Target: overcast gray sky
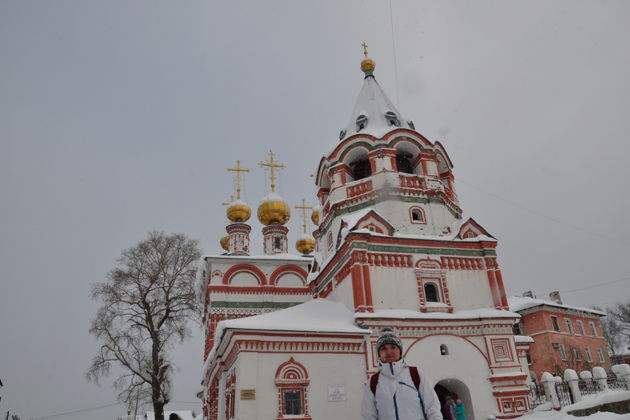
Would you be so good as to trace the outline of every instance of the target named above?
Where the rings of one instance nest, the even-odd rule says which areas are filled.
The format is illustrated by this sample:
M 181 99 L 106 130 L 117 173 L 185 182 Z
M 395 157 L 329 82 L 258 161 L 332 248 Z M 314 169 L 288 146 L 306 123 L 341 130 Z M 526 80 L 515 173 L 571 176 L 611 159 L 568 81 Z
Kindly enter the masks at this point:
M 630 249 L 628 139 L 630 128 L 630 51 L 629 1 L 326 1 L 204 2 L 140 1 L 2 1 L 0 8 L 0 284 L 0 414 L 9 410 L 25 419 L 114 403 L 114 392 L 106 379 L 100 387 L 86 382 L 83 376 L 98 345 L 87 332 L 97 304 L 89 299 L 90 284 L 102 280 L 121 251 L 144 238 L 149 230 L 183 232 L 201 241 L 205 254 L 217 253 L 226 221 L 221 203 L 229 198 L 233 183 L 225 169 L 238 159 L 253 172 L 246 177 L 245 198 L 253 207 L 266 192 L 261 169 L 256 165 L 271 148 L 285 165 L 278 192 L 294 206 L 304 197 L 313 204 L 315 190 L 311 177 L 321 156 L 337 143 L 339 130 L 346 125 L 362 83 L 360 42 L 366 41 L 377 66 L 375 76 L 400 111 L 430 140 L 443 142 L 454 164 L 457 190 L 463 210 L 499 239 L 499 260 L 510 295 L 529 290 L 544 298 L 550 290 L 560 290 L 566 303 L 608 305 L 630 296 L 628 257 Z M 194 338 L 176 351 L 174 360 L 181 367 L 174 380 L 174 408 L 200 409 L 194 396 L 200 381 L 202 338 L 197 330 Z M 124 412 L 119 406 L 53 418 L 58 419 L 112 419 Z M 293 242 L 301 232 L 296 212 L 288 224 Z M 261 224 L 253 220 L 252 241 L 259 252 Z

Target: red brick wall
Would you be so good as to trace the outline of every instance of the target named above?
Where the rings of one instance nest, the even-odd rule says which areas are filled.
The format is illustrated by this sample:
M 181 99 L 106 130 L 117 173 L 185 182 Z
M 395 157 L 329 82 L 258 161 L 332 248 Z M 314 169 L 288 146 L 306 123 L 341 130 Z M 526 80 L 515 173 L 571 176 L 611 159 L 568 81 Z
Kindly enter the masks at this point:
M 530 354 L 532 361 L 530 368 L 539 380 L 543 372 L 557 373 L 558 371 L 563 372 L 567 367 L 579 372 L 583 370 L 591 370 L 595 366 L 601 366 L 608 371 L 610 365 L 602 332 L 599 317 L 586 314 L 582 315 L 568 314 L 542 309 L 523 315 L 521 321 L 521 333 L 532 337 L 535 341 L 530 347 Z M 559 349 L 554 347 L 554 343 L 563 344 L 567 359 L 562 361 Z M 554 332 L 551 317 L 557 316 L 560 332 Z M 582 320 L 584 327 L 584 335 L 580 334 L 576 320 Z M 576 360 L 572 352 L 572 347 L 576 347 L 579 351 L 581 360 Z M 594 322 L 597 336 L 592 336 L 588 322 Z M 565 319 L 570 319 L 573 330 L 572 334 L 568 332 Z M 601 348 L 604 356 L 605 363 L 599 362 L 598 348 Z M 593 362 L 588 362 L 585 350 L 588 346 L 590 350 Z

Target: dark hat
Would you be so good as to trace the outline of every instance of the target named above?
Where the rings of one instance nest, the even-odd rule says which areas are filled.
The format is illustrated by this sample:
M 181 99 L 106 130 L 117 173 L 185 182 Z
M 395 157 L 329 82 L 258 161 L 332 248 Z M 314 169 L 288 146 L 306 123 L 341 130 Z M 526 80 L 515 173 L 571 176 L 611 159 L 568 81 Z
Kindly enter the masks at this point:
M 390 328 L 384 328 L 379 332 L 379 337 L 377 341 L 377 353 L 379 353 L 381 348 L 386 344 L 391 344 L 397 346 L 400 350 L 402 355 L 403 348 L 402 343 L 399 336 Z

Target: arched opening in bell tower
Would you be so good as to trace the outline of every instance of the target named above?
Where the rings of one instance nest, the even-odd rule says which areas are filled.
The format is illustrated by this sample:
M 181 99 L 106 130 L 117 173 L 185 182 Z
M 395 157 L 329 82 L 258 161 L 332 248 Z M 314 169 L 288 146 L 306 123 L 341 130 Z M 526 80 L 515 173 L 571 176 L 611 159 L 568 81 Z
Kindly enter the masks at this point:
M 368 151 L 363 147 L 354 147 L 348 154 L 344 160 L 351 171 L 350 175 L 352 179 L 347 181 L 355 181 L 366 178 L 372 175 L 372 171 L 371 164 L 368 157 Z
M 402 151 L 398 151 L 396 155 L 396 163 L 398 171 L 403 173 L 414 174 L 413 167 L 411 162 L 412 154 L 407 152 Z
M 369 160 L 366 158 L 356 160 L 350 164 L 351 170 L 352 168 L 352 173 L 354 180 L 358 180 L 369 177 L 371 174 L 371 169 Z

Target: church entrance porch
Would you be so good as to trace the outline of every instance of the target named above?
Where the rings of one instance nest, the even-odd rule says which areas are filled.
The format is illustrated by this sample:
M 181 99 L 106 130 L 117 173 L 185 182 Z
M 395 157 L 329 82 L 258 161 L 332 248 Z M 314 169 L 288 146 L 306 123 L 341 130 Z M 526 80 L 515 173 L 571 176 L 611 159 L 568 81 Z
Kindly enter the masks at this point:
M 447 396 L 450 396 L 455 403 L 459 398 L 463 403 L 465 408 L 465 412 L 467 420 L 474 420 L 475 418 L 473 409 L 473 405 L 468 387 L 461 380 L 450 378 L 448 379 L 444 379 L 438 382 L 434 387 L 435 390 L 440 402 L 441 407 L 444 407 Z

